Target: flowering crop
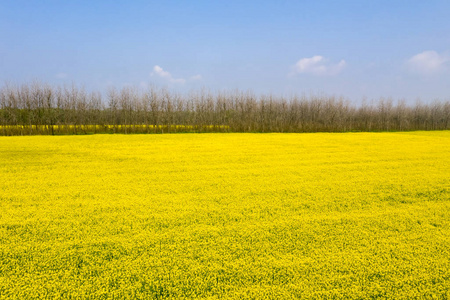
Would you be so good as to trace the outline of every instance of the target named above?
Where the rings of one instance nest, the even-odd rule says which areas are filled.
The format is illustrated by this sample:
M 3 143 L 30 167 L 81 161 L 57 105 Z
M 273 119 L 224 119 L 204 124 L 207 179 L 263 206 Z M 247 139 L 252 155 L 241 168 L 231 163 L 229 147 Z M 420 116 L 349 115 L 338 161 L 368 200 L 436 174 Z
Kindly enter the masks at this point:
M 210 299 L 385 298 L 450 298 L 450 131 L 429 132 L 374 133 L 246 134 L 105 135 L 0 137 L 0 299 L 59 298 L 83 299 L 146 298 L 161 299 L 206 298 Z

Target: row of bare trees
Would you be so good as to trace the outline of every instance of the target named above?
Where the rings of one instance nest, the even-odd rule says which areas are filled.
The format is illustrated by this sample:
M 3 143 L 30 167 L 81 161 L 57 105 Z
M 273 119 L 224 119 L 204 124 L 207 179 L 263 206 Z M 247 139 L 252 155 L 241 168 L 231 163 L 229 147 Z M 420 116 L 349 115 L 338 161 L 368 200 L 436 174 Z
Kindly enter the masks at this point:
M 117 133 L 204 132 L 325 132 L 370 131 L 439 130 L 450 129 L 450 101 L 436 101 L 425 104 L 418 102 L 414 105 L 408 105 L 403 101 L 394 101 L 387 99 L 354 105 L 342 98 L 323 96 L 293 96 L 288 98 L 269 95 L 256 96 L 252 93 L 239 91 L 214 93 L 203 91 L 183 95 L 172 93 L 165 89 L 151 88 L 145 91 L 132 88 L 111 89 L 105 97 L 99 92 L 88 93 L 83 89 L 75 87 L 53 87 L 48 85 L 37 83 L 18 86 L 6 85 L 0 88 L 0 135 L 56 134 Z

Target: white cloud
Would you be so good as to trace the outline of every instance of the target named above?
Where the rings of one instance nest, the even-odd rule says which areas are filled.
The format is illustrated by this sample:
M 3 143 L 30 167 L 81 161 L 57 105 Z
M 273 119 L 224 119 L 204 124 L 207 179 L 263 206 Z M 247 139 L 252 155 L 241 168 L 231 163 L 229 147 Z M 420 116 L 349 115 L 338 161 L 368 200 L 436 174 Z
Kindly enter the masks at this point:
M 68 74 L 64 73 L 58 73 L 57 75 L 56 73 L 56 78 L 60 79 L 64 79 L 68 77 Z
M 156 65 L 155 65 L 153 69 L 153 73 L 151 73 L 152 77 L 154 75 L 156 75 L 167 80 L 172 83 L 178 83 L 183 84 L 187 81 L 183 78 L 173 78 L 173 76 L 168 72 L 163 70 L 160 66 Z
M 328 63 L 328 60 L 321 56 L 317 55 L 310 58 L 303 58 L 298 61 L 292 68 L 291 76 L 302 73 L 307 73 L 315 75 L 336 75 L 342 71 L 345 68 L 346 64 L 345 60 L 341 60 L 338 64 L 332 64 Z
M 198 74 L 198 75 L 191 76 L 190 79 L 190 80 L 194 81 L 197 81 L 202 80 L 202 76 Z
M 174 79 L 172 78 L 170 81 L 174 83 L 178 83 L 183 84 L 187 81 L 186 80 L 182 78 Z
M 446 55 L 437 53 L 436 51 L 425 51 L 413 56 L 407 61 L 407 65 L 411 71 L 420 73 L 427 74 L 437 73 L 444 70 L 446 66 L 450 61 L 450 57 Z
M 166 71 L 163 70 L 160 66 L 156 65 L 155 65 L 153 69 L 155 73 L 159 76 L 163 78 L 166 78 L 171 79 L 172 77 L 170 73 Z

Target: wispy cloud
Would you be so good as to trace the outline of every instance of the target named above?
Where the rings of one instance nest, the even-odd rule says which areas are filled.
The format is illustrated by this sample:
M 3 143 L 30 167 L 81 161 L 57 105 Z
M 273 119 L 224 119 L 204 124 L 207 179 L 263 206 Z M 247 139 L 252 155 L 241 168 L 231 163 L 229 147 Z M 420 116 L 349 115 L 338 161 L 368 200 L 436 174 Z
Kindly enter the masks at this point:
M 59 79 L 64 79 L 68 77 L 68 74 L 64 73 L 59 73 L 54 76 Z
M 341 60 L 339 63 L 335 64 L 329 63 L 328 59 L 326 59 L 319 55 L 308 58 L 303 58 L 299 60 L 296 64 L 292 66 L 292 72 L 288 75 L 292 76 L 303 73 L 315 75 L 320 76 L 330 76 L 338 74 L 345 68 L 346 64 L 345 60 Z
M 413 56 L 407 61 L 407 65 L 411 71 L 418 73 L 427 74 L 427 75 L 437 73 L 445 70 L 447 66 L 450 61 L 450 57 L 444 54 L 440 54 L 435 51 L 425 51 Z
M 187 81 L 183 78 L 173 78 L 173 77 L 168 71 L 162 70 L 164 69 L 157 65 L 155 65 L 153 69 L 153 73 L 151 73 L 152 76 L 155 75 L 167 80 L 172 83 L 178 83 L 183 84 Z
M 191 76 L 190 79 L 190 80 L 194 81 L 197 81 L 202 80 L 202 76 L 198 74 L 198 75 Z

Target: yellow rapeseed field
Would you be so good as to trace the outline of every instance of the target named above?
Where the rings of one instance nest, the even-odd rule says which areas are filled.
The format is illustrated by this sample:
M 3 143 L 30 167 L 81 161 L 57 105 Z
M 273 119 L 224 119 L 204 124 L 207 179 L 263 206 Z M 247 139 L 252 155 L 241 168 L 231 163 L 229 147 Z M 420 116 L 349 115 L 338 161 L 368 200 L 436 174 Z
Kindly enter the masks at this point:
M 219 134 L 109 135 L 0 137 L 0 299 L 46 298 L 51 299 L 196 299 L 363 299 L 367 298 L 420 299 L 450 299 L 450 131 L 437 132 L 273 134 Z

